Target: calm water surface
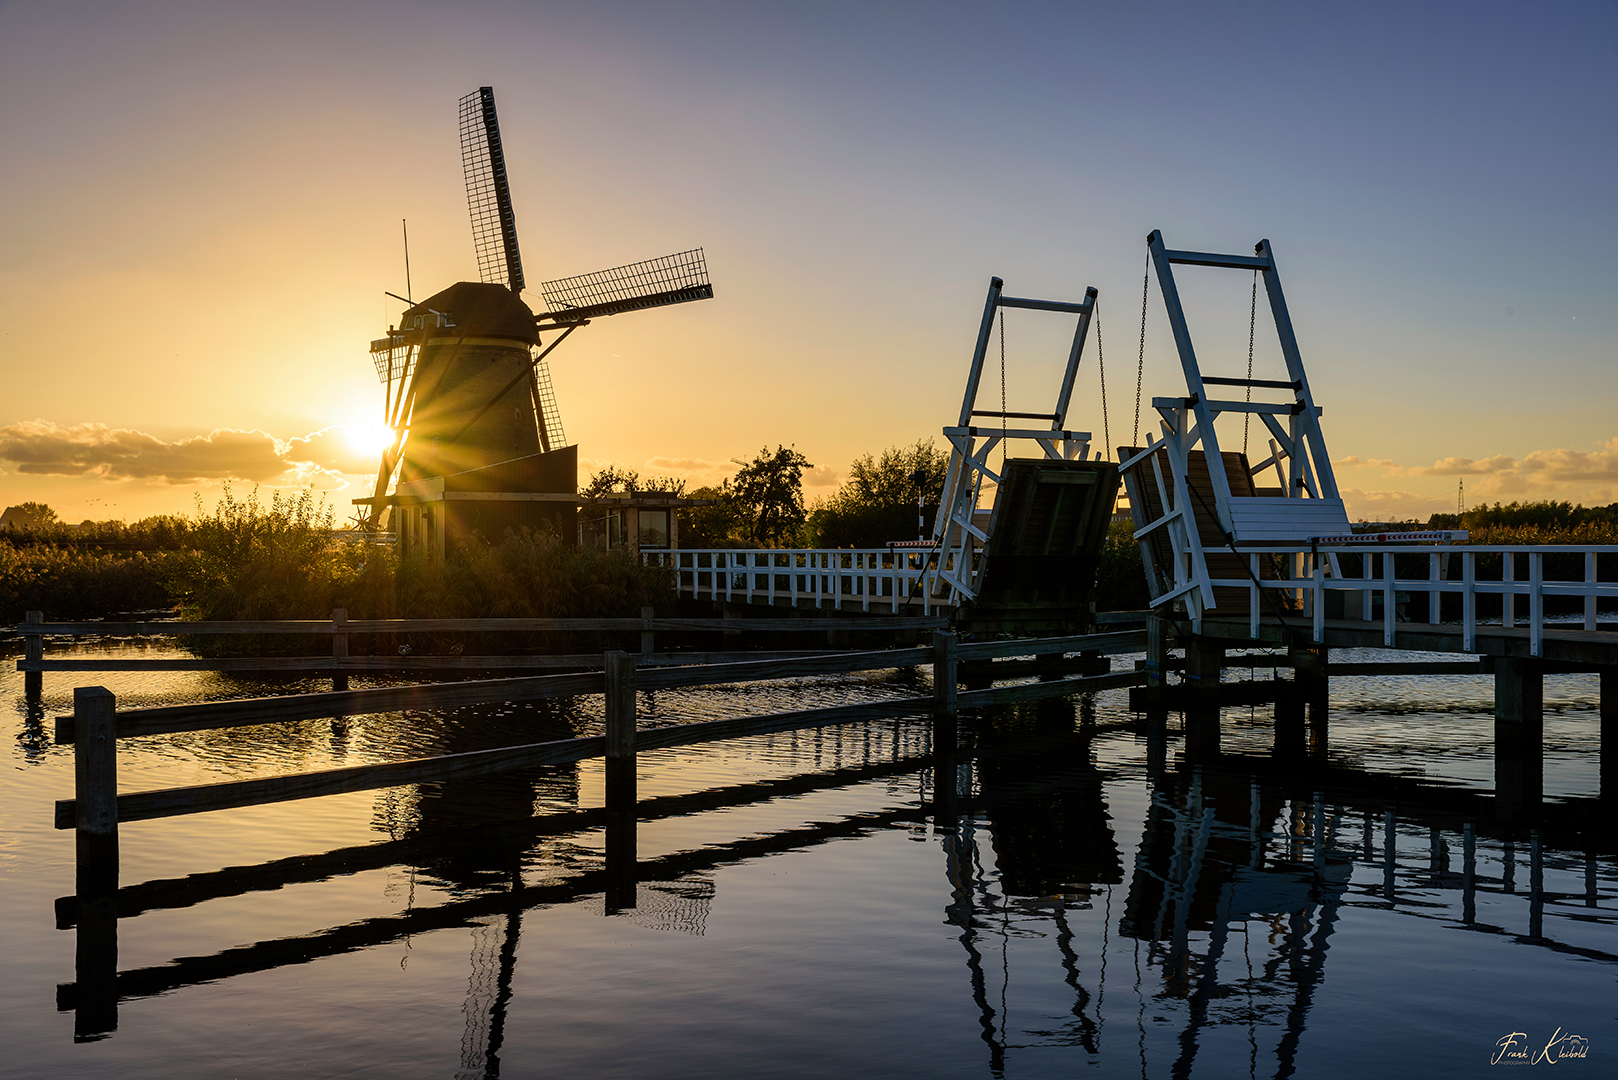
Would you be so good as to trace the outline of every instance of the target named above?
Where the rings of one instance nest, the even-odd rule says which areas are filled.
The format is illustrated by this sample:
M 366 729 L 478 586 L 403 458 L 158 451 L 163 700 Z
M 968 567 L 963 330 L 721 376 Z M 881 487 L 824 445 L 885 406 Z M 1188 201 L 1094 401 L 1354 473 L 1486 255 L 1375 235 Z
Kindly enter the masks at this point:
M 48 743 L 49 718 L 70 712 L 73 682 L 106 684 L 126 707 L 325 688 L 315 681 L 249 681 L 207 674 L 47 676 L 43 706 L 27 704 L 10 651 L 0 681 L 11 732 L 0 799 L 0 1074 L 9 1077 L 1070 1077 L 1480 1077 L 1503 1036 L 1540 1049 L 1559 1032 L 1587 1039 L 1588 1057 L 1557 1062 L 1562 1074 L 1611 1077 L 1618 1061 L 1618 899 L 1610 809 L 1598 814 L 1596 678 L 1548 677 L 1545 785 L 1552 815 L 1538 831 L 1490 821 L 1492 685 L 1483 677 L 1339 679 L 1333 689 L 1329 771 L 1273 763 L 1266 709 L 1225 711 L 1225 762 L 1192 769 L 1177 757 L 1155 778 L 1123 691 L 984 712 L 963 719 L 963 760 L 935 778 L 924 722 L 887 721 L 642 755 L 638 885 L 633 908 L 607 905 L 601 820 L 575 811 L 602 805 L 601 762 L 123 825 L 116 1028 L 75 1041 L 75 930 L 55 928 L 54 900 L 73 893 L 73 834 L 51 829 L 52 801 L 72 795 L 72 749 Z M 132 791 L 599 733 L 599 698 L 527 705 L 396 714 L 132 740 L 120 745 L 120 789 Z M 928 693 L 926 672 L 890 672 L 642 696 L 643 726 Z M 164 649 L 92 642 L 84 655 L 167 655 Z

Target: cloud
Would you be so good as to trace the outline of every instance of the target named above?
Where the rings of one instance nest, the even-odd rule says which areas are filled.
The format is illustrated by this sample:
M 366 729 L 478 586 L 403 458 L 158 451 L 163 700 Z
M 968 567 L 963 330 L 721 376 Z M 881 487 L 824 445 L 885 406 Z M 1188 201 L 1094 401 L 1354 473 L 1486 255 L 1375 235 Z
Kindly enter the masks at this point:
M 1506 455 L 1497 455 L 1479 460 L 1461 457 L 1447 457 L 1435 462 L 1432 466 L 1411 468 L 1408 472 L 1412 475 L 1461 476 L 1486 475 L 1507 472 L 1513 469 L 1515 465 L 1514 459 Z
M 141 431 L 95 423 L 66 426 L 35 419 L 0 428 L 0 459 L 24 475 L 93 476 L 108 480 L 145 480 L 165 485 L 224 480 L 238 480 L 263 483 L 305 483 L 338 481 L 337 472 L 364 472 L 367 468 L 356 454 L 339 450 L 337 436 L 343 429 L 331 428 L 286 441 L 259 430 L 215 429 L 209 433 L 168 442 Z
M 380 452 L 367 453 L 356 446 L 353 431 L 345 425 L 334 425 L 304 436 L 291 438 L 285 445 L 284 455 L 287 460 L 330 472 L 376 476 L 380 463 Z
M 1519 460 L 1503 453 L 1483 458 L 1445 457 L 1428 466 L 1402 467 L 1389 460 L 1348 457 L 1335 463 L 1348 468 L 1378 467 L 1393 475 L 1457 478 L 1465 481 L 1469 504 L 1488 499 L 1526 501 L 1558 499 L 1602 506 L 1618 500 L 1618 436 L 1590 450 L 1558 448 L 1532 451 Z M 1423 516 L 1436 511 L 1454 511 L 1454 496 L 1437 497 L 1402 491 L 1365 491 L 1343 492 L 1353 514 L 1370 517 Z
M 1400 490 L 1366 490 L 1354 488 L 1339 489 L 1351 520 L 1390 521 L 1425 520 L 1435 512 L 1454 511 L 1453 501 L 1445 498 Z
M 708 486 L 716 486 L 736 472 L 739 466 L 729 461 L 715 461 L 694 457 L 653 456 L 643 463 L 641 470 L 643 475 L 684 479 L 690 489 Z
M 1393 474 L 1401 475 L 1407 471 L 1391 459 L 1383 459 L 1375 458 L 1363 459 L 1354 454 L 1340 459 L 1334 459 L 1333 465 L 1338 467 L 1371 468 L 1381 469 Z

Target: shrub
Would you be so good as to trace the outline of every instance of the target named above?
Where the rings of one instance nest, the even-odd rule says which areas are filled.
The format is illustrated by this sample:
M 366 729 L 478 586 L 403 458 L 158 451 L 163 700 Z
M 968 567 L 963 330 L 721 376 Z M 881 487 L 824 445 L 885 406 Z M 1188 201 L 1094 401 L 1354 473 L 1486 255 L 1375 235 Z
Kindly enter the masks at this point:
M 165 608 L 170 604 L 166 586 L 171 556 L 119 555 L 39 544 L 21 547 L 0 541 L 0 620 L 11 625 L 22 621 L 27 610 L 42 610 L 48 620 L 67 620 Z

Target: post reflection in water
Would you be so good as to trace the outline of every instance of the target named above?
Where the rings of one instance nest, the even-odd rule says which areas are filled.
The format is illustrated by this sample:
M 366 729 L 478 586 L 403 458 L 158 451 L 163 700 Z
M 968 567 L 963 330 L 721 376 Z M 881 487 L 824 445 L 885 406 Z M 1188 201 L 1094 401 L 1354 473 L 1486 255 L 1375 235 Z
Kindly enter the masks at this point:
M 1171 770 L 1153 735 L 1162 718 L 1145 716 L 1151 794 L 1121 913 L 1112 923 L 1112 886 L 1123 880 L 1102 787 L 1120 777 L 1094 765 L 1091 727 L 1042 705 L 986 711 L 967 724 L 969 765 L 955 771 L 955 797 L 934 802 L 952 895 L 944 916 L 958 931 L 990 1075 L 1006 1076 L 1009 1054 L 1039 1047 L 1076 1046 L 1094 1059 L 1113 1060 L 1120 1047 L 1103 1045 L 1105 977 L 1112 932 L 1135 943 L 1134 1047 L 1142 1076 L 1192 1077 L 1207 1036 L 1217 1029 L 1245 1029 L 1249 1076 L 1296 1076 L 1336 929 L 1346 906 L 1369 907 L 1498 935 L 1502 928 L 1477 924 L 1477 892 L 1514 893 L 1519 831 L 1498 821 L 1485 798 L 1439 785 L 1425 785 L 1326 764 L 1280 779 L 1273 759 L 1199 756 Z M 1018 982 L 1012 941 L 1050 940 L 1070 996 L 1072 1021 L 1058 1028 L 1013 1023 L 1007 1003 Z M 1618 966 L 1618 955 L 1545 938 L 1546 906 L 1574 900 L 1545 891 L 1546 839 L 1537 828 L 1527 832 L 1531 866 L 1524 943 Z M 1563 816 L 1558 844 L 1565 851 L 1593 843 L 1611 851 L 1612 837 L 1601 816 L 1576 811 Z M 1558 857 L 1583 878 L 1577 900 L 1587 910 L 1602 898 L 1595 848 Z M 1076 944 L 1069 914 L 1099 895 L 1107 906 L 1100 939 Z M 1491 834 L 1499 877 L 1486 878 L 1479 870 L 1479 829 Z M 1158 1023 L 1178 1023 L 1171 1058 L 1163 1059 Z M 1461 849 L 1460 872 L 1452 869 L 1451 850 Z M 1374 871 L 1356 883 L 1356 862 Z M 1212 1068 L 1223 1075 L 1231 1066 L 1224 1056 Z
M 1083 697 L 961 713 L 957 725 L 918 718 L 767 737 L 778 775 L 620 805 L 582 806 L 579 766 L 553 766 L 466 781 L 395 789 L 377 796 L 374 822 L 387 841 L 63 899 L 57 918 L 78 931 L 77 982 L 60 987 L 58 1007 L 74 1010 L 78 1038 L 99 1039 L 116 1030 L 118 1002 L 384 945 L 435 930 L 465 931 L 467 964 L 457 1079 L 500 1076 L 509 1017 L 525 1015 L 517 962 L 526 912 L 573 903 L 647 927 L 703 935 L 721 868 L 930 820 L 941 856 L 938 898 L 963 977 L 954 992 L 970 1007 L 987 1074 L 1003 1077 L 1027 1051 L 1055 1048 L 1117 1072 L 1127 1056 L 1145 1078 L 1232 1071 L 1230 1035 L 1237 1033 L 1250 1077 L 1299 1074 L 1332 947 L 1346 909 L 1370 909 L 1579 957 L 1618 970 L 1618 955 L 1556 940 L 1556 928 L 1575 906 L 1583 922 L 1612 925 L 1611 885 L 1597 856 L 1612 844 L 1593 815 L 1550 815 L 1531 830 L 1498 821 L 1477 793 L 1347 768 L 1228 754 L 1186 762 L 1156 743 L 1153 718 L 1121 718 Z M 117 919 L 385 867 L 399 867 L 435 891 L 436 903 L 155 966 L 117 972 Z M 874 780 L 917 797 L 876 805 L 762 830 L 739 824 L 736 838 L 641 860 L 637 825 L 856 787 Z M 511 740 L 579 734 L 590 721 L 561 704 L 554 713 L 495 718 L 474 713 L 392 720 L 413 730 L 412 752 L 449 753 Z M 1522 886 L 1523 935 L 1480 921 L 1480 894 L 1494 922 Z M 1569 892 L 1547 891 L 1547 875 L 1574 880 Z M 579 843 L 586 834 L 601 836 L 603 848 Z M 1060 1010 L 1025 1004 L 1057 998 Z M 1147 762 L 1133 736 L 1148 736 Z

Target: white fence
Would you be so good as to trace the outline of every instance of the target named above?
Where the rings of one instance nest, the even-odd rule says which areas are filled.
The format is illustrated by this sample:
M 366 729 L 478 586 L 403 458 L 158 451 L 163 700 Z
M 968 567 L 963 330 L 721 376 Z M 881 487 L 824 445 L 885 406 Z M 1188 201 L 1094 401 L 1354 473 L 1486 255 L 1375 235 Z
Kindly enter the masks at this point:
M 1528 628 L 1531 655 L 1543 656 L 1546 597 L 1579 597 L 1583 602 L 1582 630 L 1596 631 L 1599 600 L 1618 601 L 1618 581 L 1598 581 L 1598 556 L 1618 556 L 1618 545 L 1445 546 L 1387 544 L 1321 544 L 1314 547 L 1262 546 L 1241 549 L 1252 577 L 1212 579 L 1212 586 L 1248 588 L 1250 627 L 1256 637 L 1261 616 L 1270 608 L 1260 589 L 1278 590 L 1297 598 L 1313 625 L 1313 641 L 1323 641 L 1327 590 L 1359 595 L 1360 619 L 1374 623 L 1374 597 L 1381 596 L 1384 645 L 1394 647 L 1398 594 L 1427 593 L 1429 623 L 1440 622 L 1440 597 L 1448 592 L 1461 595 L 1461 628 L 1464 651 L 1475 651 L 1479 595 L 1502 596 L 1502 625 L 1508 629 L 1521 624 Z M 1561 560 L 1571 556 L 1581 565 L 1582 573 L 1575 579 L 1545 579 L 1546 557 Z M 1272 556 L 1281 556 L 1293 572 L 1290 578 L 1262 579 L 1261 561 Z M 1396 578 L 1397 562 L 1425 557 L 1426 577 Z M 1345 556 L 1362 556 L 1359 576 L 1341 575 L 1336 571 Z M 1491 561 L 1497 556 L 1499 577 L 1478 580 L 1479 558 Z M 1217 607 L 1208 616 L 1218 617 Z
M 862 611 L 889 609 L 896 613 L 913 603 L 920 603 L 925 614 L 933 614 L 934 602 L 931 595 L 938 575 L 932 550 L 852 549 L 683 549 L 642 552 L 643 562 L 674 567 L 679 593 L 695 597 L 772 604 L 779 601 L 845 608 L 856 602 Z

